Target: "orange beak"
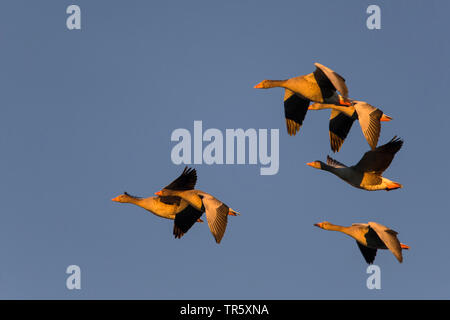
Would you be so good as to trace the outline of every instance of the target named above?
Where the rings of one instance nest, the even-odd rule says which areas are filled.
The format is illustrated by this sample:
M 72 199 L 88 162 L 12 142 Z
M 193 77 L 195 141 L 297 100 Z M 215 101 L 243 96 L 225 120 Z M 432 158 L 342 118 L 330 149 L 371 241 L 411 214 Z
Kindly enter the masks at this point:
M 395 182 L 392 181 L 387 184 L 387 189 L 386 189 L 387 191 L 394 190 L 399 188 L 403 188 L 404 187 L 400 184 L 396 182 Z
M 407 250 L 411 249 L 410 248 L 409 246 L 401 243 L 402 244 L 400 244 L 402 249 Z
M 305 164 L 309 165 L 308 166 L 314 167 L 314 162 L 310 162 Z
M 322 228 L 322 223 L 318 223 L 314 224 L 314 226 L 321 228 Z
M 111 201 L 119 202 L 118 198 L 120 197 L 116 197 L 110 200 L 113 200 Z
M 380 119 L 380 121 L 385 121 L 385 122 L 393 120 L 391 119 L 393 118 L 386 115 L 384 113 Z
M 161 196 L 162 195 L 162 191 L 157 191 L 159 192 L 155 192 L 155 195 Z
M 262 82 L 258 83 L 258 84 L 253 87 L 255 88 L 264 88 Z

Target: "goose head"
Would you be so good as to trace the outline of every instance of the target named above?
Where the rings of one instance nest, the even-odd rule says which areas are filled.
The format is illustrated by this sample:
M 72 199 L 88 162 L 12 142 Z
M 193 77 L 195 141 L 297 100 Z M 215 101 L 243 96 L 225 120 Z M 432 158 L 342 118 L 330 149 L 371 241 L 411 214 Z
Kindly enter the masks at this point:
M 317 169 L 323 169 L 323 168 L 325 164 L 321 161 L 315 161 L 307 163 L 307 165 Z
M 112 199 L 112 201 L 117 202 L 123 203 L 127 203 L 131 202 L 132 199 L 136 199 L 137 197 L 132 196 L 126 192 L 124 192 L 124 193 Z
M 321 222 L 314 224 L 314 226 L 327 230 L 332 224 L 330 222 L 326 221 L 322 222 Z
M 262 81 L 256 85 L 255 84 L 254 88 L 263 89 L 269 88 L 270 80 L 264 80 Z
M 174 192 L 172 190 L 164 188 L 157 192 L 155 192 L 155 196 L 156 195 L 161 197 L 162 196 L 169 196 L 174 195 Z

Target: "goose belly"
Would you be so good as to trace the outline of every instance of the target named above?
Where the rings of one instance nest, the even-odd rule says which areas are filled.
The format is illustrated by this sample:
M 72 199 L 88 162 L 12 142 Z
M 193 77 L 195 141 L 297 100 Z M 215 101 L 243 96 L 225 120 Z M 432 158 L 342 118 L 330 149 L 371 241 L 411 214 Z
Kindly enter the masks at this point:
M 351 185 L 357 188 L 369 191 L 383 190 L 387 187 L 382 183 L 382 179 L 380 176 L 370 173 L 364 173 L 354 170 L 350 167 L 346 168 L 338 168 L 333 171 L 337 176 Z
M 172 220 L 174 220 L 176 215 L 176 210 L 173 208 L 166 208 L 155 211 L 153 211 L 149 209 L 146 209 L 155 215 L 160 217 Z
M 170 219 L 175 219 L 176 213 L 180 211 L 185 208 L 180 208 L 181 205 L 177 204 L 167 204 L 163 202 L 158 199 L 157 200 L 151 199 L 153 201 L 143 201 L 138 205 L 155 215 L 163 218 Z M 183 206 L 186 207 L 186 205 Z
M 382 178 L 378 175 L 370 173 L 365 173 L 363 176 L 361 183 L 361 187 L 366 190 L 371 191 L 383 190 L 386 189 L 386 185 L 383 182 Z
M 335 174 L 338 177 L 354 187 L 362 189 L 364 189 L 361 185 L 361 183 L 363 179 L 363 175 L 358 172 L 351 169 L 352 168 L 346 167 L 348 168 L 334 168 L 331 172 Z

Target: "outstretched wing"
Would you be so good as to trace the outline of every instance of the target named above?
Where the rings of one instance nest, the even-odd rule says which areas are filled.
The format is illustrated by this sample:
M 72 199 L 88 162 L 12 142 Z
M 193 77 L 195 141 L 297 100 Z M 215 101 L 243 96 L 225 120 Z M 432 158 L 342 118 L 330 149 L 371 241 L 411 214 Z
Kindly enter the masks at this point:
M 218 244 L 221 240 L 222 239 L 226 229 L 227 225 L 228 214 L 230 210 L 229 207 L 219 200 L 208 194 L 202 194 L 202 201 L 205 208 L 205 212 L 209 228 L 215 239 Z
M 400 243 L 397 237 L 397 232 L 388 228 L 385 226 L 375 222 L 368 222 L 369 226 L 373 229 L 381 240 L 386 246 L 394 255 L 401 264 L 403 259 L 402 256 L 402 252 Z
M 191 205 L 187 205 L 184 209 L 175 215 L 173 233 L 176 238 L 181 238 L 197 221 L 201 216 L 202 212 L 197 210 L 193 207 Z
M 353 105 L 358 115 L 359 122 L 364 136 L 369 144 L 373 150 L 376 148 L 380 134 L 381 126 L 380 120 L 383 114 L 383 112 L 367 103 L 359 101 Z
M 314 75 L 319 85 L 319 87 L 328 89 L 329 90 L 331 89 L 339 91 L 344 98 L 348 98 L 348 89 L 345 82 L 344 78 L 329 68 L 319 63 L 314 63 L 316 70 L 314 71 Z
M 284 103 L 284 107 L 286 123 L 288 134 L 292 136 L 296 134 L 299 130 L 302 124 L 307 112 L 310 101 L 301 97 L 290 90 L 285 88 Z
M 352 125 L 356 118 L 356 116 L 350 117 L 339 111 L 332 109 L 330 117 L 329 126 L 330 145 L 333 152 L 338 152 L 340 149 L 352 126 Z
M 197 179 L 196 169 L 186 167 L 185 168 L 181 175 L 167 186 L 166 185 L 165 189 L 174 190 L 190 190 L 194 189 Z
M 365 260 L 368 264 L 372 264 L 374 261 L 376 256 L 377 250 L 378 249 L 373 249 L 365 246 L 356 241 L 357 244 Z
M 330 166 L 337 168 L 346 168 L 347 166 L 341 163 L 327 155 L 327 164 Z
M 399 151 L 403 144 L 403 140 L 395 136 L 394 138 L 384 145 L 378 147 L 374 150 L 366 152 L 359 162 L 354 166 L 355 169 L 364 172 L 372 172 L 377 174 L 381 174 L 383 172 L 388 168 L 394 157 L 397 152 Z

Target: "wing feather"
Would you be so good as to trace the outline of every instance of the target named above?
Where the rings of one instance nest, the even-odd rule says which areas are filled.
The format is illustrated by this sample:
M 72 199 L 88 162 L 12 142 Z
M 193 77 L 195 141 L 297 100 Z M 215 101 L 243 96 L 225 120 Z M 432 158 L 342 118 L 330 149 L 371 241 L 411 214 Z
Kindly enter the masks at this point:
M 403 144 L 403 140 L 399 138 L 395 137 L 387 143 L 373 150 L 366 152 L 358 163 L 353 167 L 357 170 L 364 172 L 371 172 L 375 173 L 380 174 L 386 170 L 389 166 L 393 159 L 396 153 L 399 151 Z
M 348 89 L 345 82 L 345 79 L 337 73 L 332 70 L 329 68 L 319 63 L 315 63 L 316 68 L 317 68 L 315 72 L 317 72 L 317 70 L 320 70 L 326 77 L 335 90 L 339 91 L 344 98 L 348 98 Z M 318 86 L 322 86 L 320 82 Z M 328 85 L 326 84 L 322 84 L 323 85 Z
M 169 185 L 165 187 L 165 189 L 176 190 L 190 190 L 194 189 L 197 179 L 196 169 L 190 168 L 186 166 L 181 175 L 169 184 Z
M 338 152 L 347 136 L 352 126 L 352 125 L 356 118 L 355 116 L 349 117 L 343 113 L 332 108 L 330 118 L 329 125 L 330 145 L 333 152 Z
M 373 229 L 381 240 L 386 246 L 394 255 L 401 264 L 403 259 L 402 256 L 402 252 L 400 243 L 397 237 L 397 232 L 388 228 L 385 226 L 375 222 L 368 222 L 369 226 Z
M 175 205 L 179 206 L 181 201 L 181 198 L 178 196 L 160 196 L 159 198 L 162 203 L 169 205 Z
M 205 212 L 207 220 L 210 230 L 214 237 L 217 243 L 220 243 L 222 239 L 226 229 L 229 210 L 229 207 L 223 203 L 219 200 L 210 195 L 206 195 L 202 200 L 205 208 Z
M 292 136 L 296 134 L 299 130 L 302 125 L 304 119 L 306 115 L 310 101 L 299 96 L 289 89 L 285 89 L 284 103 L 284 107 L 286 123 L 288 134 Z
M 338 168 L 346 168 L 347 166 L 330 157 L 331 156 L 327 156 L 327 164 L 333 167 Z
M 377 249 L 370 248 L 363 245 L 356 241 L 357 244 L 365 260 L 368 264 L 372 264 L 374 261 L 376 256 L 377 250 Z
M 181 238 L 197 221 L 201 216 L 202 212 L 197 210 L 193 207 L 191 205 L 187 205 L 183 210 L 179 212 L 175 215 L 173 233 L 176 238 Z
M 376 148 L 380 134 L 381 129 L 381 125 L 380 120 L 383 114 L 381 110 L 370 105 L 364 102 L 358 102 L 353 105 L 358 115 L 359 122 L 364 136 L 369 144 L 373 150 Z

